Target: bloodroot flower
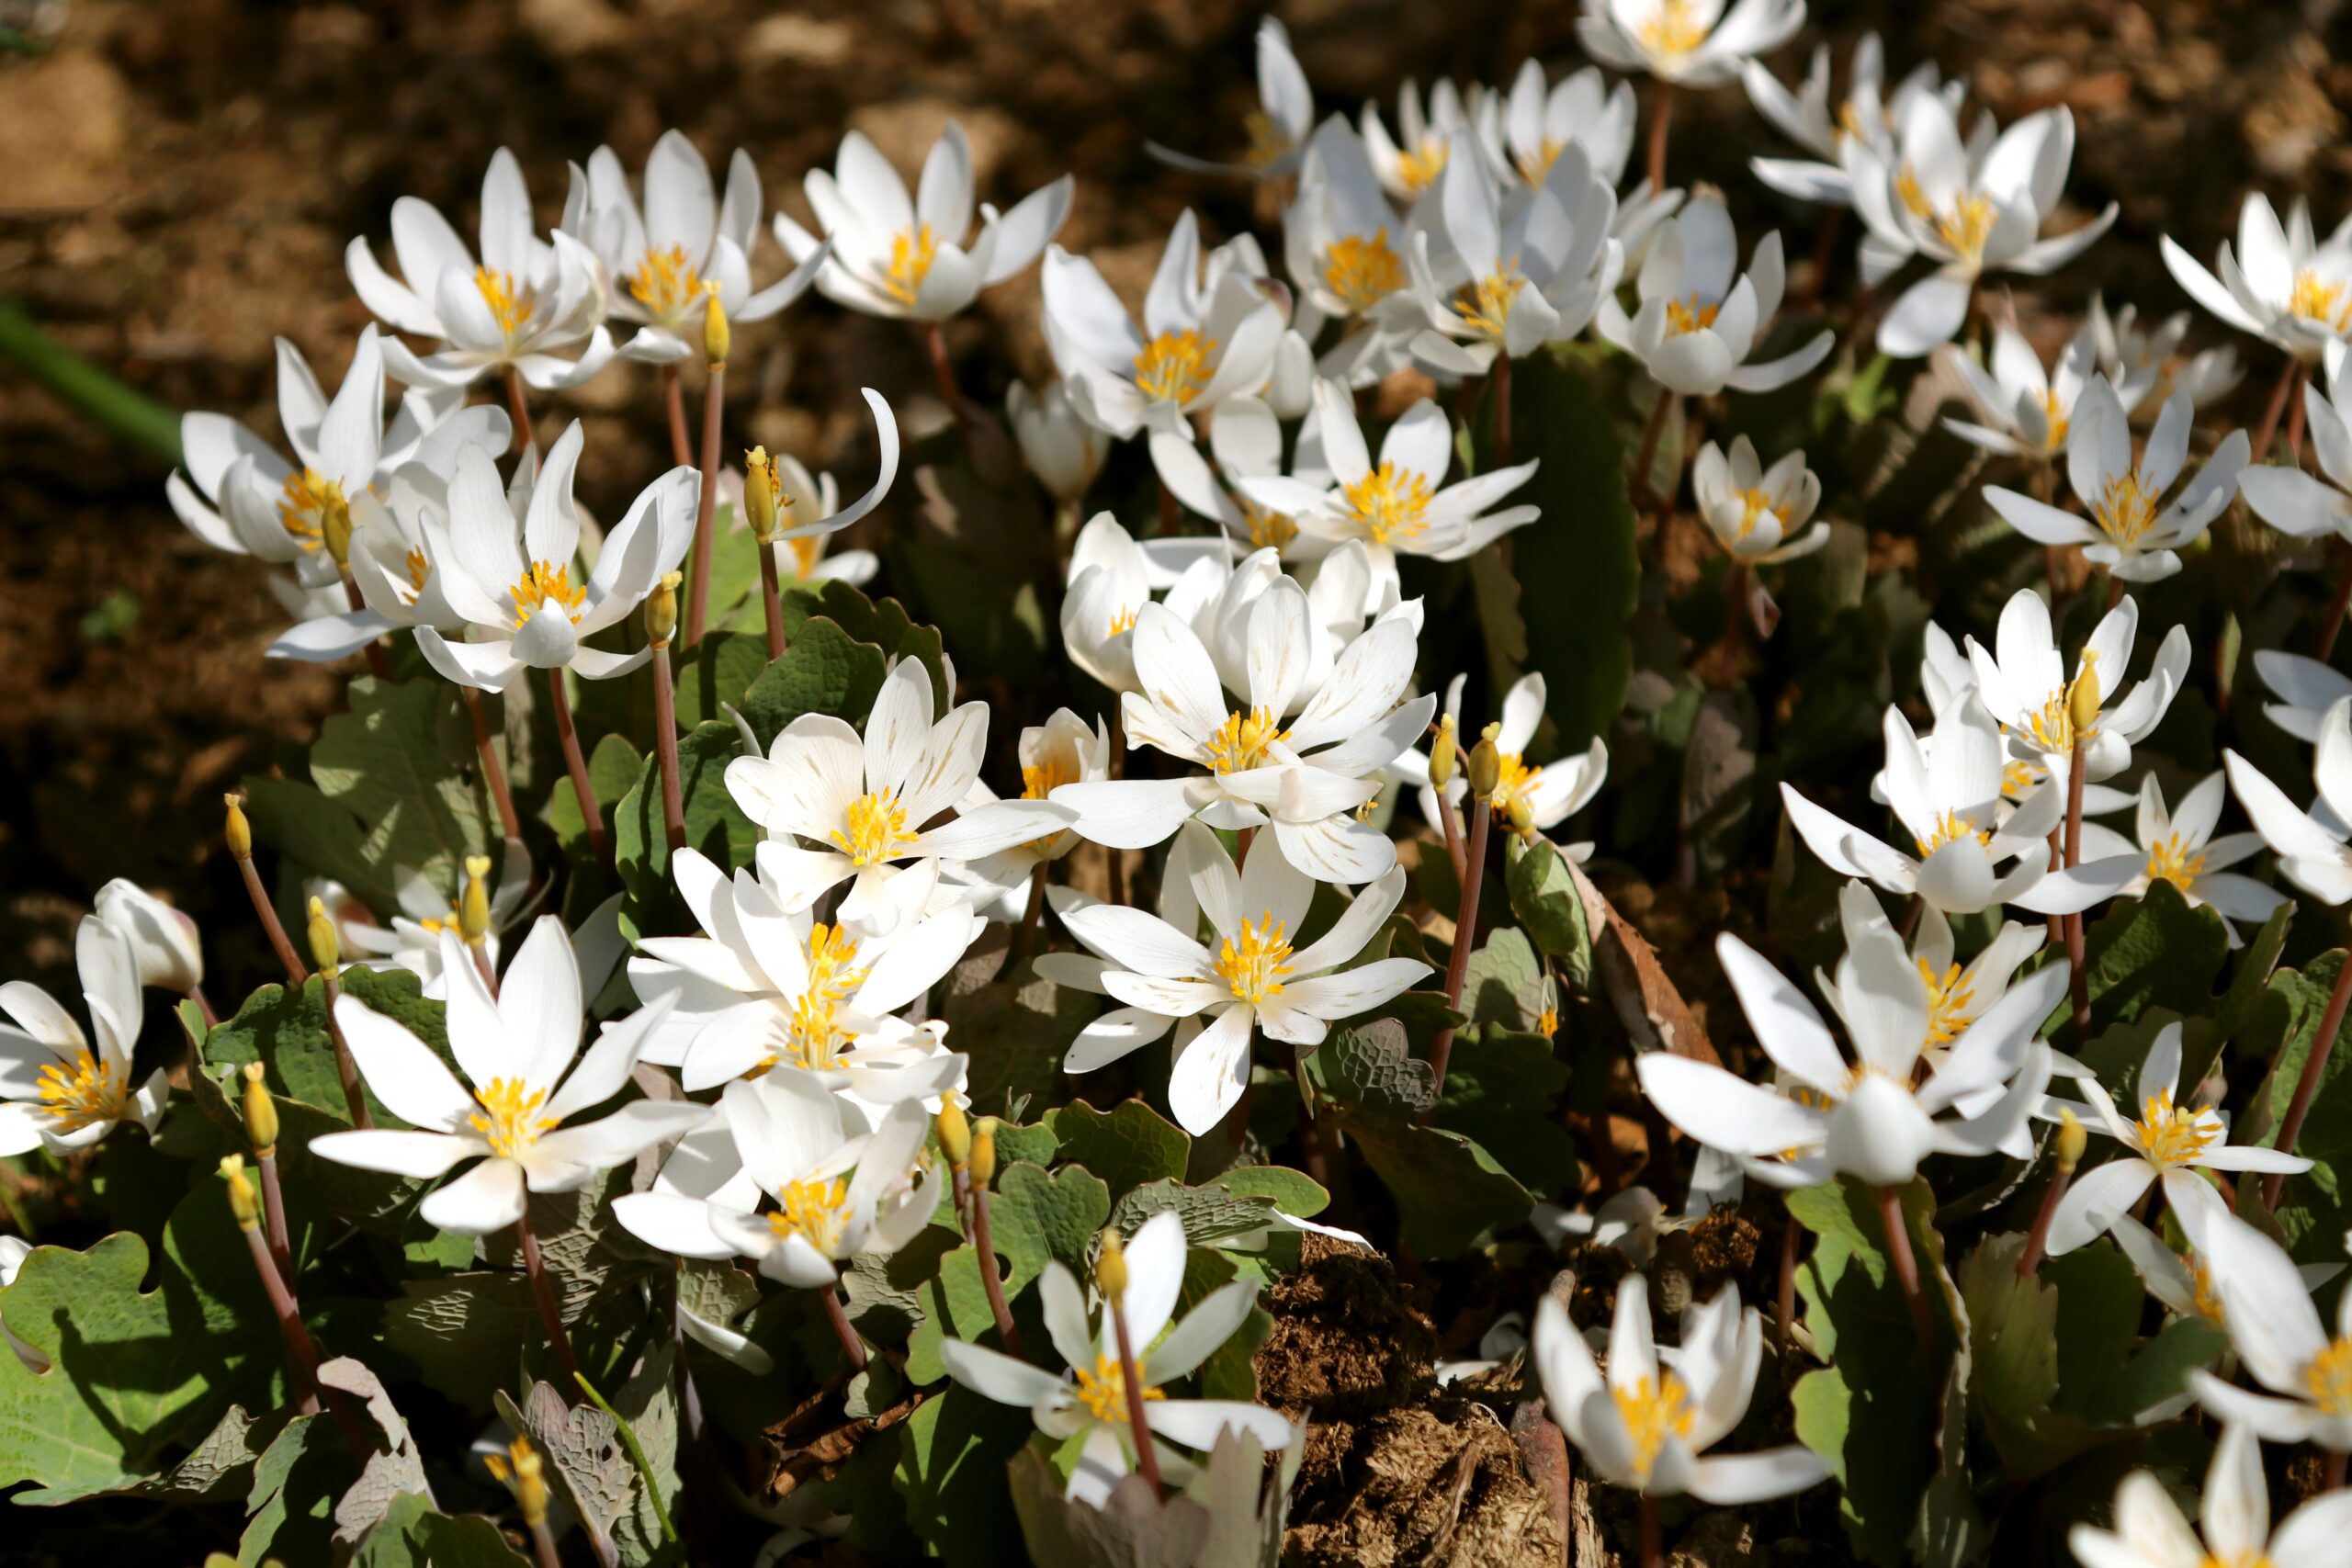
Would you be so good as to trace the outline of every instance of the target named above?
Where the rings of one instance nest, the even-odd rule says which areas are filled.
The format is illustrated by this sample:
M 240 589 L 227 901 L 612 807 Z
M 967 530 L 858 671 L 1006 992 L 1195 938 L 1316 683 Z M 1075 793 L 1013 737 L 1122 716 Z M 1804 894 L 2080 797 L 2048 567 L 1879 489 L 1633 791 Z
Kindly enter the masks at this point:
M 96 915 L 84 918 L 76 933 L 76 963 L 96 1043 L 63 1009 L 39 987 L 20 981 L 0 985 L 0 1007 L 17 1026 L 0 1025 L 0 1155 L 17 1156 L 42 1147 L 60 1154 L 96 1144 L 127 1116 L 152 1133 L 162 1115 L 169 1090 L 164 1071 L 158 1069 L 133 1089 L 130 1063 L 141 1017 L 141 966 L 130 942 Z

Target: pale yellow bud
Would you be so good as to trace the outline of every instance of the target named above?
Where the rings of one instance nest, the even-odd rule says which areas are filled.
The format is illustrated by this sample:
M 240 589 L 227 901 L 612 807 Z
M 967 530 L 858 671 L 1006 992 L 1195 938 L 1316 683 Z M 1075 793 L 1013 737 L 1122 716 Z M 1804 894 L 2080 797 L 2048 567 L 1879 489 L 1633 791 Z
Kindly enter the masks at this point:
M 537 1529 L 545 1524 L 548 1509 L 548 1493 L 544 1475 L 544 1461 L 526 1438 L 518 1435 L 510 1443 L 507 1455 L 487 1455 L 485 1462 L 492 1476 L 512 1490 L 526 1528 Z
M 1106 1227 L 1101 1234 L 1094 1272 L 1097 1288 L 1106 1300 L 1115 1303 L 1123 1299 L 1129 1284 L 1129 1272 L 1125 1256 L 1123 1239 L 1115 1227 Z
M 349 507 L 338 489 L 330 492 L 321 513 L 321 532 L 322 543 L 338 568 L 347 567 L 353 526 Z
M 1532 808 L 1522 795 L 1515 793 L 1508 800 L 1505 809 L 1506 818 L 1512 832 L 1524 841 L 1532 842 L 1538 834 L 1532 820 Z
M 240 861 L 250 860 L 253 845 L 251 827 L 243 810 L 242 795 L 232 792 L 223 795 L 227 812 L 225 834 L 227 844 L 233 857 Z
M 2058 1167 L 2061 1175 L 2070 1175 L 2077 1167 L 2086 1148 L 2087 1131 L 2072 1111 L 2062 1108 L 2060 1127 L 2055 1139 Z
M 490 900 L 486 879 L 492 863 L 488 856 L 467 856 L 464 864 L 466 877 L 459 906 L 460 932 L 468 943 L 478 945 L 486 940 L 491 925 Z
M 746 519 L 757 541 L 763 545 L 772 544 L 779 528 L 779 485 L 771 458 L 764 446 L 760 445 L 745 453 L 745 499 Z
M 327 914 L 322 897 L 314 896 L 309 899 L 307 940 L 315 967 L 323 975 L 332 976 L 339 973 L 339 942 L 336 927 Z
M 707 363 L 713 370 L 724 368 L 731 344 L 731 331 L 717 283 L 710 282 L 704 285 L 705 299 L 704 344 Z
M 237 1224 L 242 1230 L 252 1231 L 260 1226 L 258 1196 L 245 1172 L 245 1162 L 243 1156 L 234 1154 L 222 1157 L 220 1168 L 228 1182 L 230 1202 Z
M 1470 753 L 1467 771 L 1471 789 L 1478 798 L 1491 797 L 1500 779 L 1501 755 L 1498 740 L 1500 724 L 1489 723 Z
M 970 1180 L 976 1188 L 986 1189 L 991 1182 L 996 1168 L 995 1138 L 998 1122 L 994 1117 L 982 1117 L 973 1126 L 967 1167 Z
M 673 637 L 678 620 L 677 591 L 683 581 L 683 573 L 673 571 L 663 575 L 646 601 L 645 622 L 649 641 L 657 648 L 667 646 Z
M 951 1096 L 944 1099 L 935 1122 L 939 1143 L 952 1168 L 961 1171 L 968 1167 L 974 1141 L 970 1125 L 961 1106 Z
M 2103 701 L 2100 681 L 2096 669 L 2098 657 L 2095 651 L 2086 649 L 2082 655 L 2080 671 L 2067 694 L 2067 705 L 2070 726 L 2077 738 L 2086 736 L 2097 725 Z
M 265 1085 L 265 1067 L 259 1061 L 245 1064 L 243 1072 L 244 1083 L 242 1100 L 244 1121 L 255 1156 L 263 1159 L 273 1158 L 279 1133 L 279 1122 L 274 1100 Z
M 1454 717 L 1450 714 L 1440 716 L 1438 733 L 1430 748 L 1429 770 L 1432 785 L 1442 791 L 1453 778 L 1459 763 L 1459 739 Z

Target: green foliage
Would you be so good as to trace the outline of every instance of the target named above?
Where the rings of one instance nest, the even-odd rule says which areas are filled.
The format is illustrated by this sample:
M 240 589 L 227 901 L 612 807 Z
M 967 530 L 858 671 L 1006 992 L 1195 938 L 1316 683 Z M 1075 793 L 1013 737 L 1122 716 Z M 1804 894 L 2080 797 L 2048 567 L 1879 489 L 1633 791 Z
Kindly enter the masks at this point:
M 678 765 L 686 843 L 722 865 L 749 865 L 759 831 L 726 789 L 725 769 L 741 751 L 741 736 L 730 721 L 705 722 L 680 738 Z M 657 759 L 649 755 L 641 764 L 635 782 L 612 814 L 614 856 L 640 929 L 664 929 L 677 920 L 656 924 L 650 912 L 670 908 L 672 898 L 668 846 Z
M 808 714 L 827 714 L 854 724 L 863 721 L 888 671 L 884 649 L 857 641 L 832 620 L 820 616 L 804 624 L 792 637 L 784 655 L 767 665 L 744 693 L 740 709 L 763 747 L 795 719 Z
M 1060 1160 L 1080 1166 L 1103 1180 L 1115 1198 L 1149 1182 L 1176 1180 L 1184 1174 L 1191 1139 L 1140 1100 L 1127 1100 L 1105 1114 L 1080 1100 L 1054 1110 L 1045 1120 L 1057 1137 Z
M 2294 1151 L 2315 1161 L 2311 1171 L 2288 1178 L 2274 1215 L 2291 1252 L 2301 1262 L 2335 1262 L 2342 1258 L 2342 1236 L 2352 1221 L 2352 1195 L 2344 1190 L 2343 1172 L 2352 1168 L 2352 1051 L 2346 1047 L 2343 1026 L 2329 1048 Z M 2298 969 L 2280 969 L 2271 977 L 2247 1032 L 2247 1049 L 2270 1057 L 2271 1066 L 2235 1138 L 2272 1144 L 2314 1047 L 2319 1027 L 2346 955 L 2334 949 Z
M 1581 991 L 1589 986 L 1592 962 L 1591 941 L 1583 904 L 1560 851 L 1547 840 L 1522 840 L 1513 835 L 1505 841 L 1506 883 L 1513 913 L 1532 943 L 1558 965 L 1571 986 Z
M 2086 936 L 2086 968 L 2095 1027 L 2134 1019 L 2147 1007 L 2165 1007 L 2182 1014 L 2205 1010 L 2228 954 L 2226 930 L 2220 915 L 2208 905 L 2191 908 L 2169 883 L 2158 882 L 2138 901 L 2118 903 L 2090 927 Z

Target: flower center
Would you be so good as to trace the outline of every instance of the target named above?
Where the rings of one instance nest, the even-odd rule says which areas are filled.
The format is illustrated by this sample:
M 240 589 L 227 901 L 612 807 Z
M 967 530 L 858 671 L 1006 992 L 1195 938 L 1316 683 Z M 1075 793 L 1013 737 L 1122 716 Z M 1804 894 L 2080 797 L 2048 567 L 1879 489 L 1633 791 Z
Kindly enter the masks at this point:
M 1116 1357 L 1099 1355 L 1092 1370 L 1075 1368 L 1074 1398 L 1098 1421 L 1125 1425 L 1129 1418 L 1123 1366 Z M 1147 1386 L 1139 1392 L 1144 1401 L 1164 1400 L 1164 1392 L 1157 1386 Z
M 2154 521 L 2158 493 L 2146 485 L 2136 468 L 2108 480 L 2093 509 L 2093 520 L 2118 546 L 2132 547 L 2151 528 Z
M 2205 863 L 2206 854 L 2195 847 L 2184 844 L 2178 833 L 2167 837 L 2151 848 L 2145 874 L 2153 881 L 2168 882 L 2184 894 L 2191 893 Z
M 1418 150 L 1400 150 L 1398 156 L 1398 174 L 1401 182 L 1408 192 L 1417 196 L 1432 185 L 1444 169 L 1449 156 L 1450 143 L 1436 137 L 1424 138 Z
M 1560 1023 L 1556 1004 L 1547 1004 L 1543 1010 L 1536 1022 L 1536 1032 L 1547 1039 L 1553 1038 L 1556 1033 Z
M 653 316 L 662 320 L 676 316 L 703 294 L 702 281 L 688 259 L 683 245 L 673 245 L 665 250 L 647 249 L 639 266 L 627 279 L 629 293 Z
M 1021 770 L 1023 784 L 1023 798 L 1032 800 L 1047 799 L 1054 789 L 1078 781 L 1079 771 L 1074 760 L 1065 752 L 1050 756 L 1036 765 L 1023 764 Z
M 1786 533 L 1787 514 L 1783 508 L 1774 504 L 1772 499 L 1759 488 L 1750 488 L 1736 493 L 1742 504 L 1743 512 L 1736 537 L 1744 542 L 1752 535 L 1759 521 L 1767 515 L 1772 517 L 1781 532 Z
M 1230 713 L 1206 744 L 1212 771 L 1221 775 L 1254 768 L 1265 764 L 1271 746 L 1286 739 L 1287 731 L 1280 728 L 1274 716 L 1261 705 L 1245 714 L 1238 711 Z
M 1244 919 L 1238 938 L 1225 940 L 1214 969 L 1225 979 L 1236 999 L 1253 1006 L 1283 992 L 1282 977 L 1294 972 L 1287 961 L 1294 953 L 1283 925 L 1268 911 L 1254 922 Z
M 908 830 L 905 809 L 891 789 L 865 794 L 851 804 L 845 817 L 846 832 L 836 829 L 829 836 L 831 842 L 861 867 L 872 867 L 900 855 L 918 835 Z
M 844 1240 L 849 1216 L 847 1211 L 848 1180 L 845 1177 L 790 1182 L 776 1191 L 778 1207 L 766 1215 L 773 1233 L 781 1240 L 798 1235 L 826 1258 L 834 1258 Z
M 1514 262 L 1464 288 L 1452 308 L 1476 334 L 1499 343 L 1503 338 L 1510 305 L 1526 280 L 1517 275 Z
M 2070 428 L 2070 419 L 2054 389 L 2044 394 L 2042 400 L 2046 424 L 2043 446 L 2046 452 L 2054 452 L 2064 448 Z
M 2352 305 L 2347 305 L 2346 283 L 2326 281 L 2308 268 L 2296 274 L 2289 302 L 2289 312 L 2298 317 L 2320 322 L 2334 331 L 2342 331 L 2352 319 Z
M 1105 638 L 1114 638 L 1132 632 L 1139 615 L 1139 607 L 1128 607 L 1114 611 L 1106 626 Z
M 492 1080 L 476 1095 L 483 1113 L 469 1116 L 469 1122 L 484 1138 L 493 1157 L 512 1157 L 537 1143 L 542 1134 L 559 1125 L 559 1120 L 537 1115 L 546 1097 L 545 1089 L 531 1089 L 523 1078 L 498 1078 Z
M 854 966 L 859 945 L 843 929 L 819 922 L 812 926 L 808 942 L 808 977 L 805 990 L 789 1005 L 787 1052 L 794 1065 L 815 1072 L 833 1066 L 840 1050 L 855 1038 L 836 1027 L 836 1015 L 842 1002 L 866 979 L 868 970 Z
M 2333 1416 L 2352 1415 L 2352 1339 L 2335 1338 L 2310 1361 L 2303 1372 L 2305 1385 L 2314 1403 L 2326 1414 Z
M 1669 299 L 1666 306 L 1669 335 L 1681 335 L 1713 326 L 1720 308 L 1720 303 L 1702 303 L 1699 294 L 1694 293 L 1682 299 Z
M 71 1068 L 60 1062 L 42 1066 L 39 1076 L 38 1093 L 45 1112 L 58 1123 L 58 1132 L 70 1133 L 96 1123 L 119 1118 L 125 1105 L 128 1078 L 117 1083 L 113 1065 L 102 1061 L 85 1047 L 78 1051 Z
M 1920 858 L 1925 859 L 1948 844 L 1965 840 L 1972 840 L 1981 847 L 1989 847 L 1990 833 L 1974 828 L 1967 819 L 1948 809 L 1939 817 L 1928 836 L 1915 838 Z
M 1429 479 L 1418 471 L 1399 468 L 1393 461 L 1385 460 L 1342 492 L 1353 516 L 1372 543 L 1388 545 L 1413 539 L 1425 530 L 1424 515 L 1432 497 Z
M 1611 1385 L 1611 1394 L 1628 1430 L 1634 1450 L 1634 1467 L 1637 1482 L 1645 1483 L 1655 1462 L 1669 1436 L 1687 1436 L 1692 1427 L 1694 1416 L 1681 1381 L 1671 1372 L 1663 1372 L 1655 1387 L 1649 1378 L 1641 1378 L 1631 1388 Z
M 2217 1327 L 2226 1327 L 2223 1303 L 2213 1280 L 2210 1268 L 2202 1255 L 2192 1251 L 2185 1259 L 2189 1273 L 2193 1305 L 2197 1314 Z
M 2222 1134 L 2218 1117 L 2175 1104 L 2170 1089 L 2144 1100 L 2137 1136 L 2147 1160 L 2161 1167 L 2188 1165 L 2221 1140 Z
M 1993 203 L 1983 196 L 1962 196 L 1951 211 L 1938 216 L 1934 221 L 1935 231 L 1954 253 L 1972 265 L 1980 261 L 1984 244 L 1998 217 Z
M 1512 800 L 1524 800 L 1529 790 L 1541 776 L 1542 767 L 1527 765 L 1519 752 L 1500 753 L 1496 785 L 1492 795 L 1493 809 L 1503 812 Z
M 1135 381 L 1139 391 L 1148 400 L 1188 403 L 1204 390 L 1211 378 L 1210 356 L 1217 346 L 1216 341 L 1190 329 L 1179 332 L 1164 333 L 1154 338 L 1134 360 Z
M 812 577 L 823 554 L 824 536 L 811 536 L 789 539 L 785 541 L 791 553 L 797 580 L 807 581 Z
M 1640 28 L 1638 37 L 1643 48 L 1655 58 L 1672 60 L 1687 55 L 1706 39 L 1710 26 L 1696 16 L 1690 0 L 1662 0 Z
M 1855 100 L 1849 98 L 1840 104 L 1836 116 L 1836 130 L 1840 140 L 1850 139 L 1867 143 L 1874 139 L 1871 130 L 1864 119 L 1860 109 Z
M 554 565 L 545 561 L 534 561 L 526 571 L 509 591 L 516 628 L 525 626 L 540 609 L 551 605 L 576 625 L 581 618 L 581 609 L 585 598 L 584 586 L 573 586 L 569 580 L 569 564 Z
M 1379 300 L 1405 286 L 1407 278 L 1401 261 L 1386 243 L 1385 228 L 1367 237 L 1348 234 L 1333 242 L 1327 254 L 1323 277 L 1328 288 L 1353 313 L 1364 312 Z
M 2013 801 L 2021 800 L 2040 781 L 2042 773 L 2033 763 L 2013 759 L 2004 762 L 2002 787 L 2003 796 Z
M 1962 966 L 1954 962 L 1939 976 L 1928 960 L 1922 958 L 1917 961 L 1929 1014 L 1926 1043 L 1929 1047 L 1943 1046 L 1957 1038 L 1973 1020 L 1973 987 L 1963 984 Z
M 890 259 L 881 286 L 885 292 L 900 303 L 910 307 L 916 302 L 922 282 L 935 261 L 938 242 L 929 223 L 919 223 L 912 231 L 902 231 L 892 237 Z
M 406 553 L 405 563 L 407 576 L 413 593 L 421 594 L 430 575 L 430 561 L 422 548 L 412 548 Z
M 1274 548 L 1278 550 L 1288 546 L 1297 536 L 1299 529 L 1290 514 L 1276 512 L 1244 498 L 1239 501 L 1246 530 L 1253 549 Z
M 474 279 L 479 294 L 503 334 L 510 339 L 530 321 L 536 308 L 535 300 L 516 288 L 512 274 L 484 265 L 477 265 Z
M 325 540 L 327 517 L 331 512 L 345 509 L 347 504 L 340 480 L 327 479 L 309 468 L 288 473 L 283 483 L 277 509 L 281 525 L 305 552 L 320 550 Z
M 1566 142 L 1547 136 L 1542 139 L 1537 148 L 1532 152 L 1521 152 L 1515 161 L 1525 180 L 1532 185 L 1540 185 L 1561 152 L 1565 150 Z
M 2051 753 L 2071 753 L 2077 738 L 2072 712 L 2074 694 L 2091 674 L 2092 653 L 2086 652 L 2085 662 L 2073 682 L 2052 694 L 2039 712 L 2030 715 L 2028 721 L 2029 731 L 2036 744 Z M 2079 738 L 2086 743 L 2096 733 L 2096 726 L 2084 728 Z

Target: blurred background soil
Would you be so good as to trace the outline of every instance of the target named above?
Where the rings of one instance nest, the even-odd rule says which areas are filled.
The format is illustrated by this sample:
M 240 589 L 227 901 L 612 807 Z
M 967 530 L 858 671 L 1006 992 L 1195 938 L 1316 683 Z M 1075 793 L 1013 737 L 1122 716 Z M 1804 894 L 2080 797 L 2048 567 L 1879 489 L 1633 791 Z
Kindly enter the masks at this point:
M 1244 146 L 1258 0 L 859 0 L 775 7 L 723 0 L 571 0 L 271 5 L 214 0 L 0 0 L 0 21 L 28 32 L 39 51 L 0 55 L 0 289 L 63 341 L 173 408 L 224 410 L 276 438 L 272 336 L 289 337 L 333 386 L 367 317 L 345 283 L 341 251 L 354 234 L 383 243 L 392 199 L 414 193 L 444 208 L 469 235 L 482 165 L 500 144 L 516 152 L 548 222 L 571 161 L 608 141 L 634 171 L 664 127 L 682 126 L 716 164 L 747 147 L 777 204 L 807 221 L 801 174 L 831 160 L 843 127 L 862 128 L 910 174 L 948 115 L 970 132 L 983 197 L 1003 204 L 1067 170 L 1080 181 L 1064 245 L 1093 254 L 1117 286 L 1139 294 L 1169 222 L 1189 203 L 1220 238 L 1253 220 L 1276 254 L 1272 206 L 1245 185 L 1170 172 L 1145 155 L 1146 140 L 1227 157 Z M 219 839 L 220 792 L 310 738 L 337 700 L 341 671 L 261 660 L 282 619 L 257 565 L 202 547 L 171 515 L 157 466 L 113 444 L 0 362 L 0 973 L 71 990 L 71 929 L 99 882 L 120 874 L 164 890 L 207 924 L 216 997 L 230 1006 L 267 967 Z M 1883 32 L 1894 73 L 1932 56 L 2004 120 L 2056 102 L 2073 107 L 2081 138 L 2071 192 L 2085 214 L 2120 199 L 2118 231 L 2018 310 L 2077 310 L 2094 286 L 2160 314 L 2186 307 L 2153 247 L 2168 231 L 2202 257 L 2229 229 L 2245 188 L 2312 196 L 2324 228 L 2344 210 L 2352 157 L 2342 138 L 2352 83 L 2339 5 L 2070 0 L 1818 5 L 1808 34 L 1772 63 L 1793 78 L 1814 41 Z M 911 330 L 844 313 L 812 297 L 777 322 L 740 330 L 728 430 L 842 468 L 853 493 L 872 470 L 860 384 L 884 389 L 917 431 L 945 417 Z M 1573 0 L 1279 4 L 1326 113 L 1393 94 L 1406 75 L 1498 81 L 1531 55 L 1558 73 L 1576 65 Z M 1733 86 L 1677 112 L 1674 175 L 1724 184 L 1743 223 L 1783 225 L 1792 258 L 1811 255 L 1821 215 L 1780 205 L 1744 174 L 1749 153 L 1785 152 Z M 540 411 L 591 422 L 583 496 L 607 510 L 667 464 L 652 379 L 618 365 L 579 398 Z M 995 404 L 1010 376 L 1046 377 L 1034 272 L 991 292 L 950 333 L 966 394 Z M 782 266 L 769 244 L 754 263 L 763 282 Z

